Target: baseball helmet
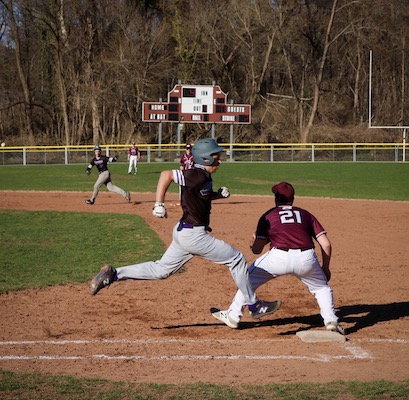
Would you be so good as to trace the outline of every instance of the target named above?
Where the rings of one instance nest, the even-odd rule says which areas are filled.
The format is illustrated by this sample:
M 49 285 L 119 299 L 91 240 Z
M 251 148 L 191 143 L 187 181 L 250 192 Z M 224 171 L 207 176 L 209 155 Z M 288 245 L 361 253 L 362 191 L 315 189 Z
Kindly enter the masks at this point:
M 213 164 L 214 160 L 211 156 L 224 151 L 224 149 L 220 146 L 218 144 L 214 139 L 210 138 L 201 139 L 196 142 L 192 148 L 192 153 L 195 163 L 206 166 L 209 166 Z
M 285 182 L 281 182 L 278 184 L 273 186 L 272 188 L 272 192 L 274 193 L 278 203 L 283 204 L 292 203 L 294 200 L 295 191 L 293 187 L 290 183 Z
M 95 151 L 97 150 L 102 151 L 101 147 L 98 145 L 97 144 L 94 148 L 94 152 Z

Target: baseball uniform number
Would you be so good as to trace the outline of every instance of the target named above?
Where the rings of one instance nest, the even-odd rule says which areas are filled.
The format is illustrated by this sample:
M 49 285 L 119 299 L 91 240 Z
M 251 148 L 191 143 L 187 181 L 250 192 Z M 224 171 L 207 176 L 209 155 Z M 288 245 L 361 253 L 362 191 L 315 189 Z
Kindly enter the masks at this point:
M 302 223 L 301 214 L 298 210 L 284 210 L 279 212 L 280 218 L 282 224 L 295 223 L 295 222 L 300 224 Z

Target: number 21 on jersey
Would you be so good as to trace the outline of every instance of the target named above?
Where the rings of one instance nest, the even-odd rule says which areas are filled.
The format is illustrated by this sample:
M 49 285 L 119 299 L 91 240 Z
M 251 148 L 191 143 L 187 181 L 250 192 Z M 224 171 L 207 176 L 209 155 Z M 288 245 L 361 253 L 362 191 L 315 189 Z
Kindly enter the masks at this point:
M 301 224 L 302 222 L 301 215 L 300 211 L 296 210 L 289 209 L 287 210 L 283 209 L 283 210 L 279 212 L 280 220 L 282 224 L 298 223 Z

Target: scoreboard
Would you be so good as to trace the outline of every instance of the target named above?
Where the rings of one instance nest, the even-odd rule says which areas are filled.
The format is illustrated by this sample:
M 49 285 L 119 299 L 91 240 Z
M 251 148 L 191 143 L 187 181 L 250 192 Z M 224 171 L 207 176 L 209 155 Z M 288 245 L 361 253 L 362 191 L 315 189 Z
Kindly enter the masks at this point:
M 168 94 L 168 102 L 143 102 L 143 115 L 142 120 L 145 122 L 169 122 L 192 123 L 215 123 L 238 124 L 251 124 L 251 106 L 240 104 L 226 104 L 227 96 L 218 85 L 183 85 L 177 84 Z

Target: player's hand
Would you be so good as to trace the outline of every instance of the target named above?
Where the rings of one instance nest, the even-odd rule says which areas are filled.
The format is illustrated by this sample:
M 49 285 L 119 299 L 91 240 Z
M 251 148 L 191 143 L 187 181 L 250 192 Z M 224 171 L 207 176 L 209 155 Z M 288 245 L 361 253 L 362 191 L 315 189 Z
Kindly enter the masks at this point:
M 163 202 L 155 202 L 153 209 L 153 215 L 158 218 L 166 218 L 167 216 L 167 211 Z
M 218 189 L 218 193 L 221 198 L 228 198 L 230 196 L 230 192 L 228 188 L 226 187 L 222 187 Z
M 87 175 L 90 175 L 91 174 L 91 170 L 87 168 L 86 171 L 85 171 Z

